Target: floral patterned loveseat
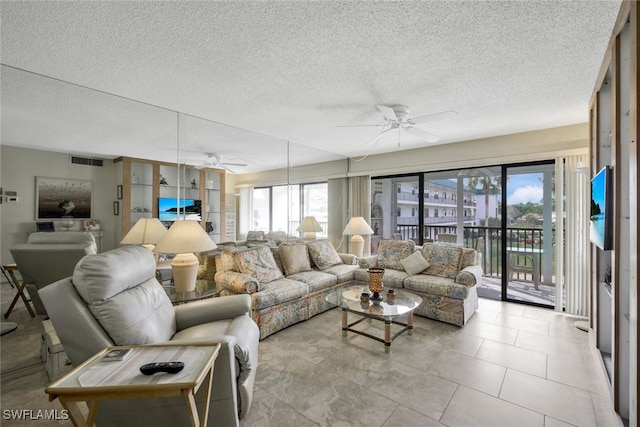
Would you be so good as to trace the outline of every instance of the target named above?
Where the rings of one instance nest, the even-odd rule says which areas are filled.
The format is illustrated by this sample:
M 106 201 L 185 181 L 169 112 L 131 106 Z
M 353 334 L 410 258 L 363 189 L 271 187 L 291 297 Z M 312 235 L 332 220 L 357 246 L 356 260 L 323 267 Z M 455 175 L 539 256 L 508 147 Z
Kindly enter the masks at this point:
M 404 289 L 423 298 L 423 302 L 414 312 L 415 314 L 460 326 L 465 325 L 478 308 L 477 284 L 481 283 L 482 273 L 480 254 L 473 249 L 430 243 L 426 243 L 421 249 L 416 247 L 414 241 L 388 240 L 380 240 L 377 255 L 358 259 L 359 268 L 354 274 L 359 284 L 368 284 L 369 276 L 367 269 L 371 267 L 381 267 L 385 269 L 383 280 L 385 288 Z
M 265 245 L 248 248 L 229 248 L 223 251 L 215 258 L 216 266 L 215 280 L 218 286 L 222 288 L 222 295 L 249 293 L 252 299 L 252 315 L 260 330 L 260 340 L 291 325 L 308 319 L 333 307 L 324 298 L 331 292 L 354 283 L 354 273 L 357 268 L 355 255 L 337 253 L 328 240 L 317 240 L 305 242 L 283 243 L 274 248 Z

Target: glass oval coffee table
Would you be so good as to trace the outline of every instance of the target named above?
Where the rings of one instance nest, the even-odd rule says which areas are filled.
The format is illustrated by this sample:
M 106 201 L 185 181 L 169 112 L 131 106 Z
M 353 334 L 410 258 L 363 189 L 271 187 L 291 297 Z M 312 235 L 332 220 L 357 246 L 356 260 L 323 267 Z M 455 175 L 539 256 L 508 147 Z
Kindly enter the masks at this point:
M 390 302 L 385 295 L 381 294 L 382 301 L 377 304 L 370 300 L 365 303 L 360 300 L 361 292 L 370 292 L 367 286 L 352 286 L 330 293 L 326 298 L 327 302 L 342 309 L 342 337 L 347 336 L 347 330 L 384 343 L 386 352 L 390 352 L 392 342 L 400 335 L 406 331 L 411 336 L 413 328 L 413 312 L 422 302 L 422 298 L 406 291 L 395 289 L 395 298 Z M 352 328 L 366 319 L 374 319 L 384 322 L 384 339 Z M 348 312 L 363 317 L 351 323 L 348 323 Z M 391 324 L 402 326 L 400 330 L 391 335 Z M 398 321 L 397 316 L 406 315 L 407 319 L 406 323 Z

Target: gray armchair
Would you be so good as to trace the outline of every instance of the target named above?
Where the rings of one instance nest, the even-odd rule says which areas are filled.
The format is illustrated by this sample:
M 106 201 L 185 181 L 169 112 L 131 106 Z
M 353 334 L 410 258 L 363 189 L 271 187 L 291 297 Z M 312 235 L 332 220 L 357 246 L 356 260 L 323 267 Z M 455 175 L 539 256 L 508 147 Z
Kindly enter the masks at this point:
M 141 247 L 129 246 L 83 258 L 76 267 L 72 276 L 41 289 L 41 298 L 71 363 L 76 366 L 105 347 L 113 345 L 144 344 L 167 342 L 216 342 L 222 345 L 215 365 L 208 426 L 237 426 L 250 408 L 258 360 L 259 329 L 250 316 L 251 302 L 249 295 L 227 296 L 188 303 L 174 307 L 155 277 L 155 261 L 151 252 Z M 171 426 L 190 425 L 183 397 L 158 399 L 115 400 L 101 402 L 96 421 L 97 426 Z M 195 396 L 199 407 L 204 399 L 204 387 Z
M 30 234 L 26 244 L 19 244 L 10 249 L 12 256 L 25 283 L 31 299 L 38 314 L 47 314 L 38 295 L 40 289 L 56 281 L 71 275 L 77 262 L 86 255 L 96 253 L 96 242 L 92 235 L 79 232 L 37 232 Z

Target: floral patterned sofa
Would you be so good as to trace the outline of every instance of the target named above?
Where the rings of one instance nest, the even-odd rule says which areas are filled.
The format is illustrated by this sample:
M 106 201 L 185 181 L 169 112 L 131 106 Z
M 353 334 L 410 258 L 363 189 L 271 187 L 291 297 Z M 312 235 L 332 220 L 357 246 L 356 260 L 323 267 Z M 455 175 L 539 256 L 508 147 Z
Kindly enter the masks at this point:
M 354 283 L 354 273 L 357 268 L 355 255 L 337 253 L 328 240 L 318 240 L 306 242 L 282 243 L 275 248 L 263 245 L 250 248 L 226 248 L 215 259 L 216 264 L 215 281 L 223 290 L 222 295 L 246 293 L 251 295 L 253 317 L 260 330 L 260 340 L 291 325 L 308 319 L 333 307 L 324 299 L 329 293 Z
M 423 298 L 423 302 L 414 312 L 415 314 L 460 326 L 465 325 L 478 308 L 477 284 L 481 283 L 482 273 L 480 253 L 472 249 L 431 243 L 427 243 L 421 248 L 416 248 L 414 241 L 388 240 L 380 240 L 377 255 L 358 259 L 359 269 L 354 273 L 358 284 L 368 284 L 369 278 L 368 267 L 381 267 L 385 269 L 383 283 L 385 287 L 407 290 Z

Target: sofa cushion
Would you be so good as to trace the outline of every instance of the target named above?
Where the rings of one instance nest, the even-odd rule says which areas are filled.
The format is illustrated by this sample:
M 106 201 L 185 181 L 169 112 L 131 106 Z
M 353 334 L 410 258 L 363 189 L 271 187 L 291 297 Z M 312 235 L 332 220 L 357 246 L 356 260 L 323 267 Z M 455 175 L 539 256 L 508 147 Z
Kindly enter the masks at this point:
M 288 276 L 287 279 L 295 280 L 304 283 L 308 286 L 310 292 L 315 292 L 321 290 L 330 288 L 337 283 L 337 276 L 325 272 L 319 271 L 308 271 L 306 272 L 302 272 Z
M 401 260 L 411 255 L 415 249 L 415 243 L 411 240 L 380 240 L 378 247 L 377 267 L 394 269 L 397 270 L 404 271 L 404 267 L 402 265 Z
M 479 252 L 473 249 L 469 248 L 462 248 L 462 254 L 460 266 L 461 270 L 469 266 L 477 265 L 479 262 Z
M 171 301 L 155 277 L 156 264 L 153 254 L 146 249 L 139 246 L 127 246 L 103 253 L 84 257 L 76 265 L 73 275 L 72 282 L 78 293 L 87 304 L 90 311 L 113 340 L 116 345 L 147 344 L 168 341 L 176 331 L 175 314 Z
M 251 230 L 253 231 L 248 231 L 246 238 L 247 241 L 252 241 L 263 240 L 264 238 L 264 231 Z
M 419 273 L 423 271 L 429 267 L 429 263 L 422 255 L 421 251 L 416 251 L 408 257 L 401 260 L 401 263 L 405 271 L 410 275 L 414 275 Z
M 250 249 L 234 253 L 235 259 L 240 272 L 247 274 L 255 278 L 260 284 L 267 283 L 284 277 L 277 265 L 270 249 L 264 245 Z
M 437 276 L 451 279 L 455 278 L 460 269 L 460 265 L 462 254 L 462 248 L 460 247 L 447 246 L 430 243 L 427 243 L 423 245 L 422 255 L 430 264 L 428 268 L 424 270 L 425 274 Z
M 339 264 L 330 267 L 322 271 L 325 273 L 331 274 L 337 277 L 337 283 L 342 283 L 353 280 L 355 278 L 354 273 L 359 267 L 356 265 Z
M 309 271 L 311 270 L 311 266 L 307 249 L 307 246 L 303 244 L 284 244 L 279 246 L 278 250 L 284 271 L 285 275 L 289 276 L 296 273 Z
M 256 293 L 252 294 L 252 310 L 259 310 L 288 302 L 288 301 L 301 300 L 309 293 L 309 289 L 307 285 L 301 282 L 285 278 L 281 278 L 261 285 L 261 291 Z
M 452 279 L 424 274 L 418 274 L 420 275 L 409 276 L 404 282 L 405 289 L 431 295 L 447 297 L 461 300 L 466 298 L 468 294 L 468 287 L 455 283 Z
M 240 247 L 228 248 L 221 252 L 218 257 L 215 257 L 215 268 L 216 272 L 221 271 L 239 271 L 239 267 L 236 261 L 235 253 L 249 249 L 247 247 L 239 246 Z
M 319 240 L 307 243 L 310 256 L 315 266 L 321 270 L 324 270 L 335 265 L 342 264 L 342 260 L 337 252 L 329 240 Z

